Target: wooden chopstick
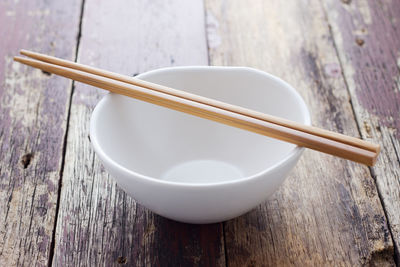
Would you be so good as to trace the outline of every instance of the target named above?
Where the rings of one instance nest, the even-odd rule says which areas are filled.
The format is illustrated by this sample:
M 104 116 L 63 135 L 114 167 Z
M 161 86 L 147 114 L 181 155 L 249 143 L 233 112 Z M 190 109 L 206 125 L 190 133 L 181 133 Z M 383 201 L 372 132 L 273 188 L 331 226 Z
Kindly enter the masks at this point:
M 21 54 L 38 60 L 90 73 L 109 78 L 142 87 L 172 95 L 182 98 L 197 102 L 216 107 L 237 113 L 254 118 L 283 126 L 315 135 L 323 137 L 371 151 L 380 152 L 380 146 L 357 138 L 348 136 L 338 133 L 315 127 L 306 125 L 300 123 L 270 115 L 259 112 L 241 107 L 236 106 L 216 100 L 208 98 L 160 85 L 112 72 L 89 66 L 66 60 L 61 59 L 43 54 L 25 50 L 20 50 Z
M 309 148 L 326 153 L 334 155 L 371 166 L 376 162 L 378 152 L 334 140 L 277 124 L 259 119 L 221 108 L 169 94 L 159 91 L 133 85 L 124 81 L 111 79 L 107 77 L 85 72 L 83 68 L 79 70 L 67 67 L 60 66 L 53 64 L 20 57 L 14 57 L 14 60 L 43 70 L 52 73 L 101 88 L 111 92 L 124 95 L 155 104 L 225 124 L 254 132 Z M 234 105 L 228 105 L 232 108 L 236 108 Z

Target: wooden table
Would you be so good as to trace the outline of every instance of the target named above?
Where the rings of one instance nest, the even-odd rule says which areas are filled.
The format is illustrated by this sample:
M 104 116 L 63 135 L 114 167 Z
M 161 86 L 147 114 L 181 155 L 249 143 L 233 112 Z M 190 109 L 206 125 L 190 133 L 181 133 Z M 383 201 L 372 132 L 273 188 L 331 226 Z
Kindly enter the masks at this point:
M 142 266 L 146 265 L 167 266 L 391 266 L 400 262 L 400 2 L 396 0 L 292 0 L 244 1 L 192 0 L 151 0 L 73 0 L 65 1 L 28 0 L 0 1 L 0 266 Z M 379 143 L 383 149 L 376 166 L 371 168 L 312 151 L 306 151 L 294 171 L 273 197 L 247 214 L 224 223 L 209 225 L 187 225 L 168 220 L 150 212 L 124 193 L 106 173 L 91 149 L 89 136 L 89 118 L 94 106 L 106 92 L 15 63 L 11 59 L 22 47 L 130 75 L 161 67 L 184 65 L 245 65 L 266 71 L 285 79 L 299 91 L 311 110 L 314 125 Z

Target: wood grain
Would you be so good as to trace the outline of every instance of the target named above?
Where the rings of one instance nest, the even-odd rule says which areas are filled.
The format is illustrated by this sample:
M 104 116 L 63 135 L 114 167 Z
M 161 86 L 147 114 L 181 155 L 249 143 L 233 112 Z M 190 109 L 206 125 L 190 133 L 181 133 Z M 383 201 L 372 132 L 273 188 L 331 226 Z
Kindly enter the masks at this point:
M 347 83 L 359 127 L 363 138 L 380 143 L 383 149 L 376 167 L 371 168 L 371 173 L 376 181 L 389 222 L 396 249 L 397 264 L 400 264 L 400 176 L 400 27 L 400 2 L 395 0 L 388 0 L 384 1 L 352 1 L 346 4 L 335 1 L 323 1 L 326 11 L 329 23 L 331 25 L 335 44 Z
M 393 265 L 393 245 L 384 212 L 380 202 L 375 184 L 368 168 L 307 150 L 298 165 L 278 192 L 267 202 L 248 214 L 225 224 L 227 264 L 231 266 L 351 266 L 368 265 L 389 266 Z M 345 81 L 341 73 L 339 60 L 337 56 L 331 34 L 320 1 L 254 1 L 249 5 L 243 1 L 224 1 L 207 0 L 207 29 L 210 53 L 210 61 L 212 65 L 245 65 L 261 69 L 281 77 L 297 88 L 311 109 L 314 125 L 355 136 L 359 135 Z
M 95 105 L 104 94 L 101 90 L 77 83 L 74 93 L 71 112 L 59 213 L 56 231 L 56 244 L 53 265 L 58 266 L 153 266 L 219 266 L 225 264 L 222 224 L 196 226 L 178 223 L 159 217 L 137 204 L 118 187 L 112 178 L 107 175 L 95 156 L 88 139 L 90 114 Z M 87 64 L 129 75 L 164 66 L 207 64 L 207 52 L 204 28 L 204 10 L 202 1 L 119 1 L 117 5 L 110 1 L 85 0 L 85 4 L 78 61 Z
M 0 151 L 0 266 L 47 266 L 51 251 L 51 244 L 55 217 L 67 116 L 72 83 L 66 79 L 52 77 L 38 70 L 30 69 L 12 62 L 12 57 L 23 47 L 74 60 L 80 12 L 80 0 L 69 1 L 67 6 L 58 1 L 31 0 L 33 1 L 0 1 Z M 65 31 L 65 25 L 69 25 L 69 30 Z

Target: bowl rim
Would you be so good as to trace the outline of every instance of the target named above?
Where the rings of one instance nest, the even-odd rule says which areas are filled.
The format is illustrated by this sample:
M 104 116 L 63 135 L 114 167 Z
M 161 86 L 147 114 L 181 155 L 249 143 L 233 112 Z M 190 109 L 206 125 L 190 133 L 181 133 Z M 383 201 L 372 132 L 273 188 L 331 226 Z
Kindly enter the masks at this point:
M 98 102 L 93 111 L 90 118 L 90 138 L 92 146 L 101 160 L 104 161 L 130 176 L 136 177 L 148 182 L 178 187 L 193 188 L 223 186 L 239 184 L 254 180 L 267 174 L 278 168 L 291 159 L 301 155 L 305 147 L 295 146 L 290 150 L 288 154 L 279 161 L 273 164 L 267 168 L 255 174 L 237 179 L 212 183 L 188 183 L 163 180 L 142 174 L 129 169 L 120 164 L 107 155 L 99 144 L 96 131 L 95 131 L 97 123 L 101 117 L 99 114 L 106 101 L 114 93 L 108 93 Z M 311 118 L 309 110 L 305 102 L 299 93 L 289 84 L 283 80 L 273 75 L 266 72 L 249 67 L 235 66 L 178 66 L 174 67 L 166 67 L 148 71 L 140 74 L 134 77 L 139 78 L 163 72 L 179 70 L 199 71 L 207 69 L 220 70 L 240 70 L 254 72 L 265 76 L 279 83 L 291 92 L 297 100 L 304 114 L 304 124 L 311 125 Z

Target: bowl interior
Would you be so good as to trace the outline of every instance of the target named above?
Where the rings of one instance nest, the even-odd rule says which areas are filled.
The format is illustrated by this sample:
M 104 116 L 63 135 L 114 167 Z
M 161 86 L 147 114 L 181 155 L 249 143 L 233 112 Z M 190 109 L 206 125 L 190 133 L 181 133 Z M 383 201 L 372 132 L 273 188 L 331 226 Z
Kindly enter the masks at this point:
M 103 152 L 114 162 L 134 172 L 157 179 L 189 183 L 211 183 L 238 179 L 259 173 L 279 162 L 295 149 L 294 145 L 228 126 L 119 95 L 109 94 L 99 104 L 93 113 L 91 134 Z M 173 68 L 154 71 L 140 75 L 139 78 L 259 111 L 304 123 L 309 123 L 308 111 L 299 95 L 287 84 L 265 73 L 245 68 L 210 68 L 195 67 L 191 68 Z

